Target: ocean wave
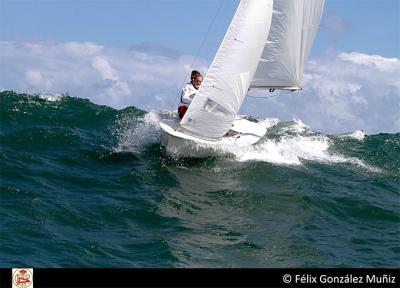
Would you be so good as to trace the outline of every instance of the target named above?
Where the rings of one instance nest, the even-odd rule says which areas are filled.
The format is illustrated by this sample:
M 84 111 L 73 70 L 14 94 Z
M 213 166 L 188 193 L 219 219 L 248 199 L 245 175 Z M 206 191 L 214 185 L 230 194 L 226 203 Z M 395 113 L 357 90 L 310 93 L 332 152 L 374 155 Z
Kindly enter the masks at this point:
M 159 123 L 162 119 L 177 117 L 175 112 L 148 112 L 132 107 L 119 110 L 95 104 L 87 100 L 69 96 L 57 98 L 2 92 L 0 96 L 0 162 L 2 199 L 0 205 L 2 229 L 1 265 L 7 267 L 28 261 L 36 267 L 308 267 L 396 267 L 400 256 L 398 247 L 399 231 L 393 228 L 399 220 L 400 134 L 365 135 L 361 141 L 357 135 L 333 135 L 318 133 L 301 120 L 285 121 L 269 118 L 256 119 L 265 131 L 264 137 L 255 146 L 221 146 L 221 156 L 202 159 L 170 159 L 160 148 L 161 134 Z
M 36 125 L 46 126 L 50 128 L 61 127 L 81 128 L 90 131 L 101 131 L 102 135 L 110 134 L 113 143 L 111 151 L 118 153 L 123 152 L 141 154 L 149 145 L 160 145 L 162 135 L 159 124 L 162 119 L 169 118 L 177 118 L 176 111 L 147 112 L 133 107 L 118 110 L 105 106 L 97 105 L 86 99 L 75 98 L 66 94 L 19 94 L 11 91 L 1 92 L 2 108 L 2 121 L 7 126 L 32 127 Z M 382 169 L 351 152 L 345 152 L 353 147 L 351 143 L 347 143 L 346 140 L 356 140 L 364 143 L 367 136 L 360 130 L 340 135 L 332 135 L 317 133 L 300 119 L 285 122 L 275 118 L 260 118 L 255 119 L 260 127 L 266 131 L 265 135 L 256 145 L 248 146 L 235 146 L 224 140 L 214 146 L 222 158 L 227 156 L 239 162 L 258 161 L 281 165 L 302 165 L 309 161 L 329 164 L 348 163 L 376 173 Z M 343 140 L 341 149 L 337 149 L 336 144 L 337 140 Z M 390 143 L 395 143 L 399 135 L 394 134 Z

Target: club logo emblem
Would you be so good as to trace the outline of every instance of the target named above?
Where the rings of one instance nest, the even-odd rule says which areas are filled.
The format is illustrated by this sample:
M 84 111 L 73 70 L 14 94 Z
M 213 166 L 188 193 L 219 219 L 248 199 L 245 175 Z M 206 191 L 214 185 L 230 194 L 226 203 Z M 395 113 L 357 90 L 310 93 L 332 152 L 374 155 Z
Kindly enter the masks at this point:
M 15 288 L 29 288 L 33 287 L 33 269 L 31 268 L 20 268 L 16 269 L 12 269 L 12 287 Z

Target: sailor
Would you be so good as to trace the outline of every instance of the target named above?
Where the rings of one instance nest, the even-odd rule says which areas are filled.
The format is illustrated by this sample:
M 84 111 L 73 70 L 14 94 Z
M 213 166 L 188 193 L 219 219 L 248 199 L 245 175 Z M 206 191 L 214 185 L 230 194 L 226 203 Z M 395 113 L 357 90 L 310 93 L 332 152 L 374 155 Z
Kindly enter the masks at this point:
M 191 74 L 191 81 L 185 85 L 182 89 L 181 97 L 180 99 L 180 103 L 178 107 L 178 113 L 180 118 L 182 119 L 188 108 L 191 102 L 198 91 L 199 88 L 203 80 L 203 79 L 202 75 L 198 72 L 199 71 L 193 70 Z

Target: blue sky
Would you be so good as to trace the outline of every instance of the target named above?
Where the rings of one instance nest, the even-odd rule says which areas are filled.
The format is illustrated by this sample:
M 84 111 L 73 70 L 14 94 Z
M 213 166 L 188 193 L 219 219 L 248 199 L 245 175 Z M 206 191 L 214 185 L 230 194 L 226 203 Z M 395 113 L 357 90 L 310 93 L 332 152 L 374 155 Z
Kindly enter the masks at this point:
M 53 40 L 62 42 L 69 41 L 89 41 L 109 47 L 126 48 L 145 42 L 156 43 L 181 53 L 195 55 L 219 7 L 217 18 L 200 52 L 200 56 L 210 60 L 214 55 L 238 4 L 238 0 L 129 0 L 60 0 L 1 0 L 1 23 L 0 38 L 10 40 Z M 310 57 L 317 56 L 331 49 L 346 52 L 356 51 L 388 57 L 400 57 L 400 0 L 326 0 L 320 29 Z
M 162 110 L 175 111 L 181 88 L 192 68 L 206 72 L 219 46 L 238 4 L 237 0 L 32 0 L 0 0 L 0 91 L 7 90 L 30 93 L 65 93 L 117 108 L 132 106 L 147 110 Z M 361 130 L 371 133 L 400 132 L 400 0 L 326 0 L 320 27 L 308 62 L 305 68 L 302 84 L 304 89 L 298 92 L 268 99 L 247 97 L 240 113 L 260 117 L 273 117 L 285 121 L 299 119 L 316 131 L 332 133 L 340 133 Z M 214 24 L 206 37 L 207 32 L 215 17 Z M 271 96 L 264 92 L 260 96 Z M 198 52 L 204 38 L 202 49 Z

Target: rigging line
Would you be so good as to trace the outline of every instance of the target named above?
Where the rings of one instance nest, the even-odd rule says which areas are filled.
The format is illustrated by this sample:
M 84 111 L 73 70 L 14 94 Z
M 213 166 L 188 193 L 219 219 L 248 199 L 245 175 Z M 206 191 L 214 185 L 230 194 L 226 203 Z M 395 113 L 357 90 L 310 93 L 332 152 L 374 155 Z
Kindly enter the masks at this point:
M 196 63 L 199 56 L 201 50 L 209 33 L 210 33 L 211 29 L 215 22 L 223 4 L 224 0 L 221 0 L 218 8 L 214 16 L 212 21 L 209 26 L 205 35 L 203 38 L 201 43 L 196 53 L 196 55 L 190 67 L 190 70 L 192 70 L 195 63 Z M 184 79 L 181 85 L 182 88 L 184 85 L 188 76 L 188 74 L 186 74 Z M 180 90 L 179 91 L 180 93 Z
M 193 68 L 193 66 L 197 60 L 197 59 L 199 56 L 201 50 L 204 44 L 206 39 L 207 39 L 209 32 L 210 34 L 211 29 L 213 26 L 221 8 L 224 1 L 225 0 L 222 0 L 220 3 L 215 15 L 214 16 L 212 21 L 208 28 L 208 29 L 204 37 L 203 38 L 201 43 L 196 53 L 196 56 L 192 64 L 191 63 L 191 68 Z

